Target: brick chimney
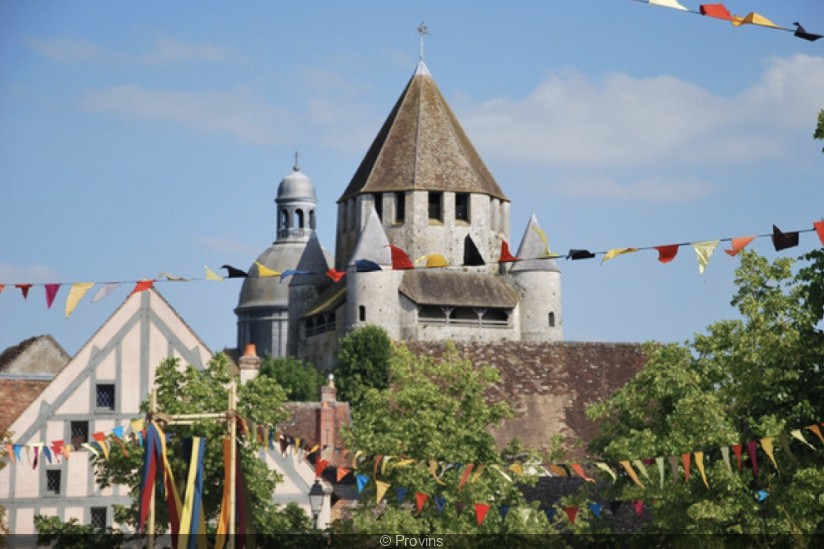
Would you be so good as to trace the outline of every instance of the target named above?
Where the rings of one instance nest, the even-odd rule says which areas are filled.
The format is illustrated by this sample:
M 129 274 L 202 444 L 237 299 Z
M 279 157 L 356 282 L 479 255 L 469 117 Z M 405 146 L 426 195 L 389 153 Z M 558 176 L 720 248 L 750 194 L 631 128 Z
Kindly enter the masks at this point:
M 261 361 L 256 352 L 256 348 L 255 344 L 247 344 L 245 348 L 243 356 L 240 357 L 239 362 L 240 380 L 242 385 L 244 384 L 249 380 L 258 376 Z
M 337 391 L 334 384 L 333 375 L 330 374 L 328 384 L 321 387 L 321 404 L 318 412 L 319 416 L 318 425 L 318 439 L 321 446 L 328 446 L 334 448 L 335 444 L 335 437 L 337 429 L 336 422 L 336 412 L 337 404 L 336 397 Z

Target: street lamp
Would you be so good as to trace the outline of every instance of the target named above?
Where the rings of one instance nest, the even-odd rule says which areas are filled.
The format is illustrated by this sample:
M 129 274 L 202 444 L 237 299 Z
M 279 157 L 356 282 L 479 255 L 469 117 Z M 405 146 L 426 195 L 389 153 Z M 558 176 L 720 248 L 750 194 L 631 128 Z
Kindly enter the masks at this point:
M 325 496 L 323 488 L 317 479 L 316 480 L 309 492 L 310 505 L 316 529 L 319 529 L 318 526 L 319 515 L 323 505 L 323 501 Z

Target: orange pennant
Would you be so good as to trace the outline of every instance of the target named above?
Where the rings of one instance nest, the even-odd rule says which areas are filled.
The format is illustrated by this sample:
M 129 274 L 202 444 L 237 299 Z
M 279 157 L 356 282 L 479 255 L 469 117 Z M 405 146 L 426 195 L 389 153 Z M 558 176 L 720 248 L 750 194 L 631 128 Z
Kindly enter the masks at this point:
M 823 246 L 824 244 L 824 221 L 819 221 L 814 223 L 814 227 Z
M 749 237 L 731 238 L 732 249 L 723 251 L 732 257 L 736 256 L 740 251 L 756 238 L 755 236 L 747 236 Z
M 346 271 L 338 271 L 333 268 L 330 268 L 326 273 L 326 275 L 330 277 L 333 281 L 338 282 L 346 273 Z
M 824 438 L 818 425 L 814 424 L 813 425 L 807 426 L 806 429 L 810 430 L 816 434 L 823 444 L 824 444 Z
M 348 474 L 353 470 L 346 468 L 342 467 L 338 467 L 337 470 L 337 481 L 339 482 Z
M 130 294 L 138 293 L 147 290 L 152 287 L 155 281 L 154 279 L 149 279 L 143 280 L 137 282 L 135 287 Z
M 739 471 L 743 470 L 742 469 L 742 464 L 741 457 L 743 446 L 743 444 L 735 444 L 737 445 L 733 445 L 733 451 L 737 459 L 738 467 Z
M 596 482 L 593 478 L 586 476 L 583 469 L 581 465 L 573 462 L 570 466 L 580 477 L 584 479 L 588 482 Z
M 460 492 L 462 487 L 465 483 L 471 473 L 473 468 L 474 468 L 474 464 L 471 464 L 467 465 L 462 476 L 458 486 L 458 491 Z
M 640 481 L 636 473 L 628 460 L 624 460 L 619 462 L 624 468 L 630 477 L 636 484 L 642 488 L 645 486 Z
M 690 465 L 691 457 L 689 453 L 685 453 L 687 454 L 682 454 L 682 461 L 685 471 L 685 482 L 689 482 L 690 472 Z

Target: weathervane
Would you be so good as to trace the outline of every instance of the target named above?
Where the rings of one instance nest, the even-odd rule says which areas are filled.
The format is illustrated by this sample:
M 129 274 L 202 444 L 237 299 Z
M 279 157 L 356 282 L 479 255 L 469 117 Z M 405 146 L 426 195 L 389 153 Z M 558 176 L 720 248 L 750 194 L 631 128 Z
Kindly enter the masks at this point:
M 423 43 L 423 39 L 424 35 L 431 35 L 427 27 L 423 21 L 422 21 L 417 29 L 419 36 L 419 57 L 422 62 L 423 58 L 424 52 Z
M 300 170 L 299 165 L 299 153 L 297 150 L 294 154 L 295 159 L 295 163 L 293 169 L 294 171 L 298 171 Z

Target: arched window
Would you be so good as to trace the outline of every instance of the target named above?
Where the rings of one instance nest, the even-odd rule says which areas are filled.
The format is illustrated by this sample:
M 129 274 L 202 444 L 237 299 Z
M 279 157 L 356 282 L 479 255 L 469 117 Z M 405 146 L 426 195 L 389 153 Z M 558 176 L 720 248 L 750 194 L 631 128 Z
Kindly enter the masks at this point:
M 280 229 L 283 230 L 289 228 L 289 214 L 288 210 L 284 208 L 284 209 L 281 210 L 280 223 Z
M 315 230 L 316 226 L 315 225 L 315 213 L 314 209 L 309 211 L 309 225 L 310 229 Z
M 305 228 L 304 227 L 304 214 L 302 209 L 296 209 L 295 214 L 295 227 L 301 229 Z

